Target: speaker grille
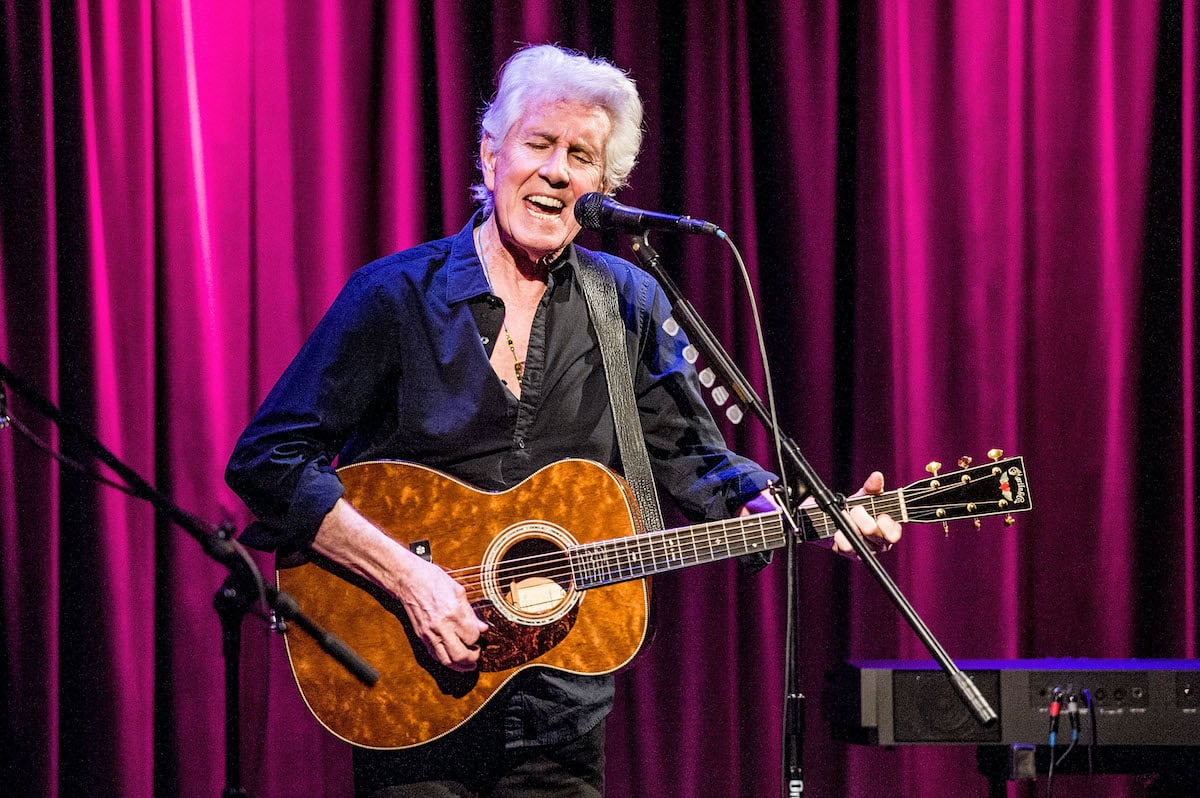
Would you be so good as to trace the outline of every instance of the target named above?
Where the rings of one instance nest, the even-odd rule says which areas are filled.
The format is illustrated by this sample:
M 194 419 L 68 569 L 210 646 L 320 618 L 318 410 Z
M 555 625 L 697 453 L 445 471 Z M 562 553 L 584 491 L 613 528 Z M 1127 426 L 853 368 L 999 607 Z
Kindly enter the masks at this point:
M 1001 723 L 996 723 L 989 729 L 978 722 L 954 690 L 945 674 L 939 670 L 898 670 L 893 672 L 893 704 L 894 736 L 897 743 L 985 743 L 1001 741 Z M 966 672 L 991 706 L 1000 714 L 1000 675 L 998 670 Z

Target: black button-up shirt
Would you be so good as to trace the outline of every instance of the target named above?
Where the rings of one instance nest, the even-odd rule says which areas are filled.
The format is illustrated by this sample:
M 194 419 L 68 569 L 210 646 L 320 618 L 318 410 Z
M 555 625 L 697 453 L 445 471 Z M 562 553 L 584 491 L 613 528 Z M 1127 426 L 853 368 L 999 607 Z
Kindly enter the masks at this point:
M 311 542 L 326 514 L 343 492 L 334 466 L 375 459 L 401 459 L 437 468 L 485 491 L 511 488 L 544 466 L 568 457 L 587 458 L 619 469 L 620 460 L 599 347 L 574 270 L 574 248 L 552 269 L 532 326 L 520 400 L 499 380 L 488 359 L 502 332 L 504 305 L 490 291 L 472 241 L 472 227 L 483 220 L 478 214 L 459 234 L 383 258 L 356 271 L 281 378 L 235 446 L 226 479 L 260 520 L 242 538 L 256 548 L 296 548 Z M 658 283 L 627 261 L 592 252 L 614 271 L 641 424 L 656 479 L 691 519 L 728 518 L 765 486 L 770 474 L 728 450 L 701 397 L 694 369 L 681 355 L 686 342 L 662 331 L 670 307 Z M 612 677 L 579 677 L 538 668 L 521 673 L 508 697 L 505 726 L 510 745 L 555 743 L 581 734 L 601 719 L 611 706 Z

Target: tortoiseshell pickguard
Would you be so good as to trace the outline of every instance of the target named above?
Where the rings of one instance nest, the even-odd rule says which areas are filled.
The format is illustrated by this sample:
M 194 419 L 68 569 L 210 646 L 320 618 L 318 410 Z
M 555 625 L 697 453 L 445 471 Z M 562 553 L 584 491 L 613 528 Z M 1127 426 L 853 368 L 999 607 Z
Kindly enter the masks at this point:
M 533 626 L 516 623 L 506 617 L 491 604 L 477 609 L 477 615 L 491 627 L 484 638 L 479 664 L 479 671 L 500 671 L 518 667 L 548 653 L 566 637 L 573 627 L 578 614 L 578 609 L 573 609 L 562 617 L 546 625 Z

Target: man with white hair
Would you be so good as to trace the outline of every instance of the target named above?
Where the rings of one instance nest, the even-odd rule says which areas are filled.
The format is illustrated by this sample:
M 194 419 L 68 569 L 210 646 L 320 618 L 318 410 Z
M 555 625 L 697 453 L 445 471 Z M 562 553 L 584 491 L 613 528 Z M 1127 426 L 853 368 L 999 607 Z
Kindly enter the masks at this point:
M 642 106 L 632 80 L 608 62 L 544 44 L 521 49 L 503 67 L 496 96 L 483 113 L 480 147 L 481 183 L 473 189 L 482 207 L 458 234 L 383 258 L 355 273 L 244 432 L 231 458 L 226 478 L 260 520 L 242 538 L 252 546 L 280 550 L 310 550 L 369 581 L 402 603 L 415 636 L 439 665 L 468 673 L 476 667 L 487 624 L 475 614 L 460 583 L 374 526 L 347 501 L 333 465 L 383 459 L 405 460 L 438 469 L 482 490 L 504 491 L 563 458 L 586 458 L 621 470 L 621 456 L 598 339 L 577 272 L 581 257 L 605 266 L 614 280 L 642 435 L 656 481 L 692 518 L 712 520 L 772 507 L 763 492 L 772 475 L 728 450 L 702 399 L 694 370 L 681 355 L 682 344 L 661 331 L 670 306 L 653 278 L 625 260 L 577 248 L 574 204 L 589 191 L 611 193 L 625 184 L 641 146 Z M 533 668 L 518 673 L 498 696 L 455 732 L 416 748 L 394 751 L 355 749 L 356 790 L 362 796 L 595 796 L 604 792 L 603 720 L 613 704 L 613 678 Z M 900 538 L 900 527 L 885 515 L 873 520 L 859 508 L 853 515 L 862 533 L 883 547 Z M 864 489 L 881 492 L 882 477 L 874 473 Z

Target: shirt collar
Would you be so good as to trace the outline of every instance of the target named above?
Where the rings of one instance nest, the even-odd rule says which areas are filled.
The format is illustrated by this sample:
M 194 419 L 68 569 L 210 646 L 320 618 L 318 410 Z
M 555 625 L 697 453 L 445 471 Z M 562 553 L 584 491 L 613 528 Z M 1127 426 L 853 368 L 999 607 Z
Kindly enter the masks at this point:
M 480 260 L 475 249 L 473 235 L 475 228 L 483 223 L 487 218 L 482 209 L 475 213 L 465 227 L 451 239 L 450 253 L 447 262 L 447 302 L 451 304 L 467 300 L 491 292 Z M 556 277 L 568 274 L 567 267 L 575 267 L 577 259 L 575 245 L 571 243 L 550 270 Z

